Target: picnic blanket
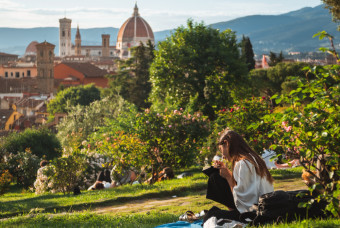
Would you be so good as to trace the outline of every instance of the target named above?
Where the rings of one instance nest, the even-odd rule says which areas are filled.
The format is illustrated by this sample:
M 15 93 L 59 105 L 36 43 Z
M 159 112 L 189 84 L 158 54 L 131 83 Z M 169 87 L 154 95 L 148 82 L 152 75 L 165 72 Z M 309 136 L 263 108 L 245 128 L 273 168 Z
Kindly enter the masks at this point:
M 156 228 L 175 228 L 177 227 L 182 228 L 180 227 L 189 228 L 202 228 L 202 224 L 203 220 L 198 220 L 196 221 L 192 223 L 191 223 L 184 221 L 180 221 L 173 223 L 165 224 L 155 227 Z

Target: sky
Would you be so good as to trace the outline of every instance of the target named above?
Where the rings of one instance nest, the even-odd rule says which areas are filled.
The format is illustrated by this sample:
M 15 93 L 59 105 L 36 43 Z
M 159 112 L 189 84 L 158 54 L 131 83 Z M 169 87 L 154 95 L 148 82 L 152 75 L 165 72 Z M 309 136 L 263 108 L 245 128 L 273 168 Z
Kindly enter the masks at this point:
M 80 28 L 106 27 L 113 27 L 118 28 L 132 15 L 134 6 L 137 1 L 131 0 L 30 0 L 0 0 L 0 27 L 24 28 L 43 27 L 59 27 L 59 19 L 65 17 L 72 19 L 72 27 L 77 27 L 78 23 Z M 285 13 L 305 7 L 314 7 L 321 4 L 322 0 L 216 0 L 139 0 L 137 3 L 140 15 L 150 24 L 154 31 L 158 31 L 175 28 L 181 25 L 185 25 L 188 18 L 192 18 L 195 21 L 210 24 L 229 20 L 244 16 L 253 15 L 276 15 Z

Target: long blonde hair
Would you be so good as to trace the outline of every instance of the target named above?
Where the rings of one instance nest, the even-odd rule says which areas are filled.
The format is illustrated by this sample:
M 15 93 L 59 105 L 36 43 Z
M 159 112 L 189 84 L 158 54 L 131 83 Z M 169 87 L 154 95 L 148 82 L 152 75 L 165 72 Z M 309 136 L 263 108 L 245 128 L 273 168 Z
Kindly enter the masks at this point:
M 265 163 L 261 157 L 252 149 L 250 147 L 243 138 L 243 137 L 234 131 L 227 129 L 222 134 L 220 138 L 219 143 L 221 145 L 225 144 L 227 140 L 228 142 L 227 146 L 228 144 L 227 152 L 229 156 L 231 159 L 232 166 L 232 170 L 234 169 L 235 163 L 243 159 L 245 159 L 254 165 L 256 173 L 263 178 L 264 176 L 271 183 L 275 182 L 269 171 Z

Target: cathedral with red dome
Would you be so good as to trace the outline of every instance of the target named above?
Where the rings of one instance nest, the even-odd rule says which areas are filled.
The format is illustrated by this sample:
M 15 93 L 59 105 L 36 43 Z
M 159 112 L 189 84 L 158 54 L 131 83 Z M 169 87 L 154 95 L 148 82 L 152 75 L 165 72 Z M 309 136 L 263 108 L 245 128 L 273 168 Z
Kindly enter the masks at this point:
M 130 48 L 140 45 L 140 43 L 146 44 L 149 40 L 154 44 L 154 34 L 149 24 L 140 16 L 137 4 L 135 4 L 134 10 L 132 16 L 125 21 L 119 30 L 117 38 L 116 46 L 110 44 L 110 34 L 102 34 L 102 46 L 93 46 L 81 45 L 81 36 L 78 25 L 74 45 L 71 43 L 71 19 L 63 18 L 59 20 L 59 56 L 66 59 L 99 60 L 113 58 L 125 59 L 130 57 Z

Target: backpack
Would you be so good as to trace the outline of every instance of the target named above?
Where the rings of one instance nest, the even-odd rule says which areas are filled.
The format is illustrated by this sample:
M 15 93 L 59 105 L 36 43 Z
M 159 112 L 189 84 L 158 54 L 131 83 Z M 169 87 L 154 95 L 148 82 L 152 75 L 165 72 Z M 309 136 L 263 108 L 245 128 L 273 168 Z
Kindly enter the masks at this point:
M 252 222 L 252 225 L 257 225 L 269 223 L 288 222 L 301 219 L 310 218 L 324 218 L 330 216 L 323 211 L 327 205 L 327 201 L 314 202 L 307 211 L 307 207 L 299 207 L 299 203 L 305 203 L 316 197 L 312 196 L 308 190 L 286 191 L 279 190 L 269 193 L 260 196 L 258 204 L 256 204 L 252 207 L 252 211 L 241 214 L 241 219 L 251 218 Z

